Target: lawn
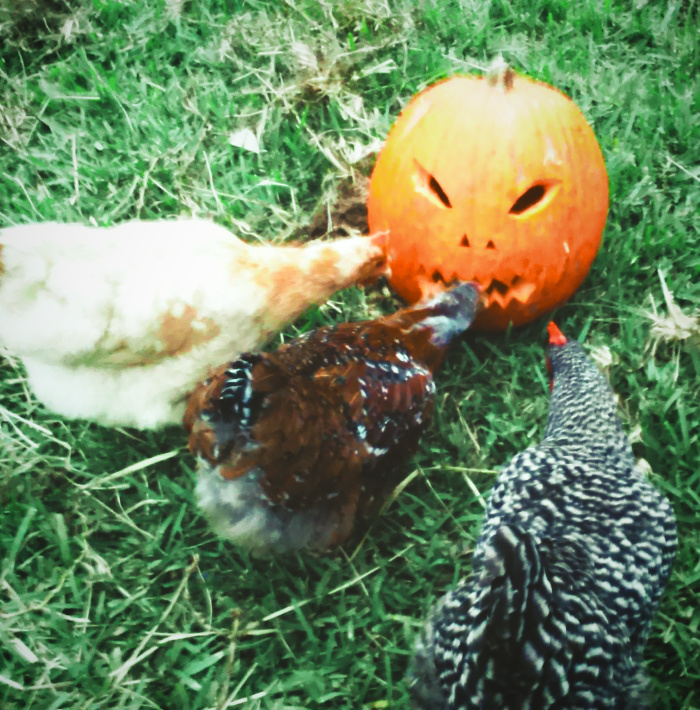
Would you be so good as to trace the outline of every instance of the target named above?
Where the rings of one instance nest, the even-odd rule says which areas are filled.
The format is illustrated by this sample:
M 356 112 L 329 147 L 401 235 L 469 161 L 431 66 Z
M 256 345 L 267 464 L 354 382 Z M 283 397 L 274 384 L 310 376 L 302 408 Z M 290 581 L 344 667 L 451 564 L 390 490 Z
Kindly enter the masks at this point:
M 700 310 L 700 12 L 698 0 L 580 0 L 424 0 L 283 0 L 23 0 L 0 0 L 0 226 L 46 220 L 116 223 L 128 219 L 208 214 L 246 239 L 281 242 L 304 232 L 316 211 L 330 208 L 352 175 L 369 174 L 378 147 L 401 108 L 416 91 L 445 75 L 481 71 L 500 52 L 517 70 L 558 87 L 575 100 L 595 130 L 608 168 L 611 204 L 603 245 L 587 281 L 555 317 L 564 332 L 585 341 L 608 371 L 637 454 L 651 465 L 653 482 L 669 496 L 679 521 L 678 557 L 645 655 L 659 709 L 700 709 L 700 350 L 697 339 L 673 325 L 673 300 L 688 316 Z M 194 505 L 194 465 L 178 427 L 155 433 L 112 429 L 56 417 L 32 398 L 20 363 L 4 352 L 0 362 L 0 702 L 1 708 L 402 708 L 408 703 L 402 679 L 416 634 L 431 603 L 467 572 L 483 506 L 498 467 L 542 434 L 548 406 L 544 320 L 503 334 L 473 333 L 454 347 L 438 379 L 438 413 L 406 475 L 405 488 L 379 520 L 331 556 L 292 555 L 262 561 L 213 536 Z M 365 290 L 349 289 L 302 318 L 283 337 L 322 323 L 365 317 L 388 299 L 385 284 Z M 260 152 L 239 144 L 243 129 L 255 136 Z

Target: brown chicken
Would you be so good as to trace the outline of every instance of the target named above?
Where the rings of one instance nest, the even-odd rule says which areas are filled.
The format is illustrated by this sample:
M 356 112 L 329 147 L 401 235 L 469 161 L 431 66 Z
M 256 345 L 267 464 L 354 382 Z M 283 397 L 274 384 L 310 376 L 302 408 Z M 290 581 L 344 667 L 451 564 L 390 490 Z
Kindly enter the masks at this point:
M 401 477 L 400 465 L 415 452 L 421 434 L 431 419 L 435 389 L 433 376 L 451 340 L 468 329 L 480 304 L 480 289 L 475 283 L 462 283 L 428 300 L 380 319 L 320 328 L 285 344 L 272 353 L 247 354 L 221 367 L 194 391 L 189 401 L 184 421 L 191 451 L 199 460 L 198 501 L 218 533 L 262 554 L 301 548 L 324 549 L 346 540 L 357 519 L 366 520 L 376 513 Z
M 50 409 L 67 417 L 89 419 L 106 425 L 151 428 L 181 423 L 187 395 L 219 362 L 248 350 L 258 348 L 311 304 L 324 301 L 337 290 L 380 274 L 384 268 L 384 239 L 359 237 L 281 246 L 248 244 L 220 225 L 205 219 L 183 218 L 173 220 L 131 221 L 102 229 L 79 224 L 40 223 L 0 229 L 0 344 L 23 360 L 33 392 Z

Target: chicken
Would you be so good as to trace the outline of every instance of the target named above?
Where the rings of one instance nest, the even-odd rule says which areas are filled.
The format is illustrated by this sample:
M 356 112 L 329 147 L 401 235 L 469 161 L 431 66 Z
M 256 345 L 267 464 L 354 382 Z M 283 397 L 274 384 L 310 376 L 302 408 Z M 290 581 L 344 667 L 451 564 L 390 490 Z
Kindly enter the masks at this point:
M 199 465 L 198 499 L 216 532 L 262 555 L 303 548 L 323 550 L 345 541 L 357 520 L 367 520 L 377 512 L 401 478 L 400 467 L 416 450 L 420 436 L 431 419 L 435 389 L 433 376 L 451 340 L 468 329 L 480 304 L 480 288 L 474 283 L 461 283 L 427 301 L 379 319 L 320 328 L 287 343 L 271 353 L 247 354 L 222 367 L 192 393 L 184 420 L 191 452 L 197 456 Z
M 605 379 L 577 342 L 565 338 L 553 323 L 549 325 L 553 385 L 549 416 L 542 443 L 516 455 L 497 477 L 474 552 L 472 575 L 435 606 L 418 641 L 407 679 L 417 708 L 445 709 L 498 708 L 642 708 L 646 706 L 645 675 L 640 662 L 652 620 L 670 573 L 676 545 L 676 524 L 668 500 L 641 474 L 618 417 L 614 397 Z
M 384 237 L 359 237 L 295 246 L 248 245 L 218 224 L 204 219 L 182 218 L 174 220 L 132 221 L 107 228 L 51 223 L 18 226 L 0 229 L 0 344 L 23 360 L 32 390 L 49 409 L 66 417 L 90 419 L 105 425 L 153 428 L 182 422 L 187 395 L 220 361 L 260 345 L 312 303 L 324 301 L 336 290 L 379 275 L 384 267 Z

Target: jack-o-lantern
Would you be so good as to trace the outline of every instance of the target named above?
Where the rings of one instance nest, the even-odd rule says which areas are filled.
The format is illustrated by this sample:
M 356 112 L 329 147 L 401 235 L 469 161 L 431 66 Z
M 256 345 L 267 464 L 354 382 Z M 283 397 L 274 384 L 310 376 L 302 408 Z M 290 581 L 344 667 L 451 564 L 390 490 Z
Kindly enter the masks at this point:
M 409 102 L 395 123 L 376 162 L 369 188 L 368 217 L 371 232 L 388 231 L 388 260 L 391 270 L 390 285 L 409 303 L 456 278 L 477 280 L 483 286 L 488 304 L 474 325 L 490 331 L 528 322 L 568 300 L 585 278 L 600 246 L 608 208 L 608 180 L 602 155 L 592 130 L 573 101 L 554 88 L 519 75 L 503 64 L 485 77 L 455 76 L 426 88 Z

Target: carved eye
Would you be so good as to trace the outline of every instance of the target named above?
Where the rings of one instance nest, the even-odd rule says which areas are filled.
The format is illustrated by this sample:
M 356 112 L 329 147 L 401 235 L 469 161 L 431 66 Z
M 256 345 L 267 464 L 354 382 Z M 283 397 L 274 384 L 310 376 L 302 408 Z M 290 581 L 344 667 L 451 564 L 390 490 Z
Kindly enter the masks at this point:
M 430 188 L 438 198 L 446 207 L 451 208 L 452 206 L 448 197 L 436 179 L 432 176 L 430 176 L 428 184 Z
M 414 158 L 414 172 L 413 179 L 416 190 L 422 193 L 436 205 L 442 208 L 451 208 L 452 206 L 448 196 L 436 178 L 425 169 Z
M 560 185 L 560 181 L 552 181 L 548 182 L 538 182 L 529 187 L 525 192 L 520 195 L 510 208 L 509 213 L 518 216 L 529 214 L 542 208 L 549 203 L 556 193 Z

